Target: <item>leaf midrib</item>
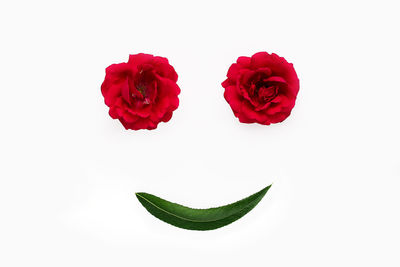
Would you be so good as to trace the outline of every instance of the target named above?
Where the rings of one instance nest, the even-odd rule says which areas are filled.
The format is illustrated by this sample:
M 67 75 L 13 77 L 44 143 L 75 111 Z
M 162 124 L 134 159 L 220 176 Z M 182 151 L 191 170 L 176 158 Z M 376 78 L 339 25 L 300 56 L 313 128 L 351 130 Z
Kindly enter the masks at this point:
M 182 217 L 165 210 L 157 205 L 151 201 L 147 199 L 139 193 L 136 193 L 137 197 L 138 196 L 156 208 L 170 215 L 183 220 L 198 223 L 203 223 L 216 222 L 227 218 L 231 216 L 231 215 L 219 219 L 213 220 L 207 220 L 199 221 L 186 218 Z M 256 200 L 252 200 L 248 205 L 246 205 L 236 213 L 236 214 L 242 211 L 253 203 Z M 227 205 L 223 206 L 217 207 L 217 209 L 225 207 Z M 193 208 L 185 207 L 191 209 Z M 255 198 L 258 199 L 259 197 Z

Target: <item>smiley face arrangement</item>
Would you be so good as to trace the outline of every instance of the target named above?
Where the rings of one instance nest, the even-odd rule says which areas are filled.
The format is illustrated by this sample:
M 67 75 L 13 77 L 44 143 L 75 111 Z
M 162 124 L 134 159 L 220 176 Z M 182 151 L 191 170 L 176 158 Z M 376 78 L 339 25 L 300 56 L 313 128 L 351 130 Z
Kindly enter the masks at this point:
M 160 122 L 168 122 L 179 105 L 180 88 L 177 84 L 178 76 L 166 58 L 142 53 L 129 56 L 129 60 L 125 63 L 113 64 L 106 68 L 106 76 L 100 88 L 106 104 L 109 108 L 109 115 L 114 119 L 118 119 L 127 130 L 156 129 Z M 234 114 L 243 123 L 258 123 L 264 125 L 268 125 L 282 122 L 290 115 L 295 103 L 299 88 L 299 80 L 292 64 L 287 62 L 283 57 L 265 52 L 259 52 L 250 57 L 240 57 L 229 68 L 226 80 L 222 82 L 222 86 L 225 90 L 224 95 Z M 271 184 L 255 194 L 229 205 L 207 209 L 194 209 L 170 202 L 156 196 L 145 193 L 136 193 L 138 200 L 152 215 L 165 222 L 180 228 L 192 230 L 213 230 L 227 225 L 242 217 L 255 207 L 271 187 Z

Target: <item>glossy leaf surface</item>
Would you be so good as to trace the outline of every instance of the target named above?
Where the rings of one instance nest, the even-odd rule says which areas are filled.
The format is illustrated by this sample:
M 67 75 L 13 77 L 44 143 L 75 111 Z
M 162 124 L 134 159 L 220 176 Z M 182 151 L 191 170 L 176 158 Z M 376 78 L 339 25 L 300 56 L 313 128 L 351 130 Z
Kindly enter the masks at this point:
M 214 208 L 204 209 L 195 209 L 187 207 L 174 203 L 168 201 L 153 195 L 146 193 L 136 193 L 136 195 L 141 204 L 154 216 L 163 221 L 177 227 L 192 230 L 213 230 L 227 225 L 241 218 L 256 206 L 260 202 L 271 186 L 271 184 L 255 194 L 231 204 Z

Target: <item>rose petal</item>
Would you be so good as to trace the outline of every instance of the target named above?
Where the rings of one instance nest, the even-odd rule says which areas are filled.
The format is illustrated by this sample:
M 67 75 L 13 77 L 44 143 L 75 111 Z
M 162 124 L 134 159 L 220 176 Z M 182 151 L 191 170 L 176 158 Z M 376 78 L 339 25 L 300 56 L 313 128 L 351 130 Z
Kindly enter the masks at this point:
M 270 117 L 271 123 L 279 123 L 283 121 L 289 116 L 291 112 L 289 111 L 290 112 L 285 112 L 277 113 L 271 116 Z
M 285 78 L 284 80 L 282 77 L 273 76 L 271 77 L 270 77 L 264 80 L 266 82 L 271 82 L 284 83 L 286 84 Z
M 258 52 L 251 57 L 251 67 L 252 69 L 256 69 L 264 67 L 270 67 L 269 63 L 271 59 L 271 55 L 266 52 Z
M 228 70 L 227 76 L 228 78 L 229 79 L 234 82 L 237 81 L 237 78 L 239 74 L 240 69 L 241 69 L 238 64 L 234 63 L 235 64 L 232 64 Z
M 179 95 L 181 91 L 179 87 L 176 83 L 171 80 L 157 75 L 158 83 L 157 82 L 159 94 L 157 94 L 161 97 L 167 95 L 171 95 L 175 96 Z
M 137 66 L 139 66 L 143 64 L 147 63 L 151 64 L 153 60 L 154 56 L 149 54 L 139 53 L 140 54 L 130 55 L 129 54 L 129 59 L 127 64 L 128 64 L 131 66 L 136 68 L 137 70 Z
M 167 112 L 161 120 L 164 122 L 168 122 L 171 118 L 173 113 L 171 112 Z
M 221 83 L 222 87 L 224 87 L 225 88 L 234 84 L 237 84 L 234 82 L 232 82 L 228 79 L 227 79 Z
M 237 63 L 244 68 L 250 68 L 251 64 L 251 58 L 249 57 L 242 56 L 237 59 Z
M 122 117 L 127 123 L 133 123 L 139 119 L 141 117 L 137 116 L 134 115 L 128 111 L 125 111 Z
M 242 103 L 241 110 L 241 116 L 246 117 L 251 121 L 253 122 L 257 122 L 261 124 L 268 125 L 270 124 L 270 121 L 268 117 L 265 113 L 255 111 L 253 106 L 247 101 L 243 101 Z
M 178 79 L 178 76 L 174 68 L 169 64 L 168 59 L 167 59 L 163 57 L 155 57 L 154 60 L 154 65 L 157 73 L 162 77 L 167 78 L 176 83 Z
M 152 108 L 152 106 L 153 105 L 140 103 L 139 102 L 127 108 L 127 110 L 130 114 L 139 116 L 140 117 L 145 118 L 150 116 Z
M 224 93 L 224 97 L 231 107 L 231 108 L 235 114 L 235 112 L 240 113 L 241 111 L 241 103 L 243 100 L 243 99 L 239 93 L 238 94 L 236 86 L 230 86 L 226 88 Z
M 121 89 L 121 93 L 124 100 L 129 104 L 131 104 L 130 88 L 128 79 L 127 77 L 123 83 L 122 82 Z

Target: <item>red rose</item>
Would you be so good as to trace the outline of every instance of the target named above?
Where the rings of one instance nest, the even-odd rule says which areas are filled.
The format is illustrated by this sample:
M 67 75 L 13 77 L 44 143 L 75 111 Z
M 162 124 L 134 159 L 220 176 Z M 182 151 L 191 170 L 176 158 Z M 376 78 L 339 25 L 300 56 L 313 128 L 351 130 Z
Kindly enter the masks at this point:
M 258 123 L 266 125 L 281 122 L 289 116 L 295 104 L 296 97 L 299 90 L 299 80 L 292 64 L 287 62 L 283 57 L 265 52 L 258 52 L 251 57 L 239 57 L 236 63 L 232 64 L 227 73 L 227 79 L 221 84 L 225 89 L 224 96 L 226 100 L 230 105 L 236 117 L 243 123 Z
M 134 130 L 145 129 L 151 130 L 156 128 L 159 122 L 166 122 L 171 119 L 173 111 L 177 109 L 179 102 L 178 96 L 180 92 L 180 88 L 176 83 L 178 78 L 177 74 L 166 58 L 145 54 L 137 54 L 135 55 L 130 55 L 127 63 L 113 64 L 106 68 L 106 74 L 105 79 L 101 86 L 101 92 L 105 99 L 105 103 L 109 108 L 109 115 L 114 119 L 118 119 L 126 129 L 130 129 Z

